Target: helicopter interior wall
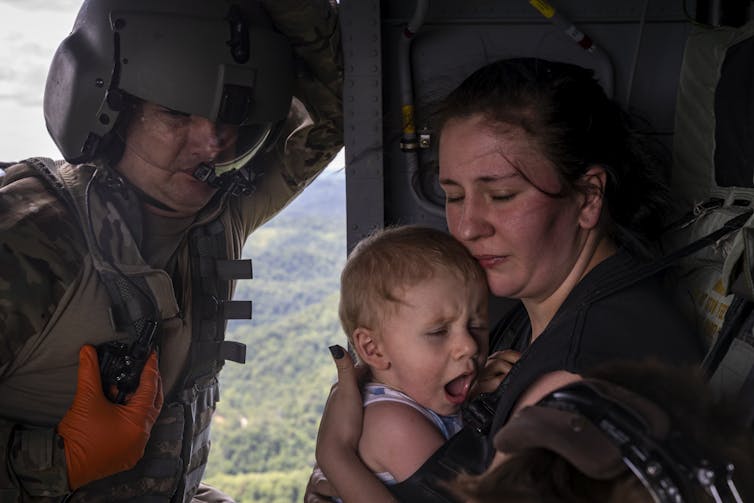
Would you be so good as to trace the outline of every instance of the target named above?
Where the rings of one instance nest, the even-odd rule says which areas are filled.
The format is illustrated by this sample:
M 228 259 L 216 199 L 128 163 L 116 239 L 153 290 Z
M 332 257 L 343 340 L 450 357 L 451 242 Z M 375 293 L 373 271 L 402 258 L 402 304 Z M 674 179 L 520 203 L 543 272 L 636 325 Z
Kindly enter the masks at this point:
M 688 31 L 686 22 L 647 22 L 643 30 L 636 69 L 632 79 L 631 68 L 639 36 L 637 25 L 625 23 L 592 23 L 580 25 L 581 29 L 589 33 L 606 55 L 604 59 L 584 50 L 567 38 L 563 31 L 548 23 L 508 24 L 485 26 L 429 26 L 416 36 L 412 48 L 412 57 L 416 104 L 429 103 L 443 96 L 473 70 L 495 60 L 514 57 L 534 57 L 567 62 L 593 69 L 597 78 L 609 94 L 626 108 L 651 120 L 655 130 L 666 132 L 672 131 L 674 105 L 684 44 Z M 419 106 L 416 111 L 420 114 L 426 110 Z M 426 117 L 419 116 L 418 125 Z M 632 84 L 629 92 L 629 79 Z
M 594 41 L 601 51 L 587 52 L 525 2 L 498 2 L 495 8 L 488 2 L 464 2 L 431 0 L 424 25 L 412 39 L 411 60 L 416 128 L 420 131 L 429 126 L 430 107 L 476 68 L 500 58 L 532 56 L 574 63 L 594 69 L 596 76 L 618 102 L 647 123 L 647 130 L 671 148 L 676 93 L 684 46 L 690 25 L 677 2 L 652 3 L 642 22 L 642 3 L 627 7 L 625 2 L 558 2 L 557 8 Z M 400 150 L 401 110 L 400 68 L 396 63 L 403 30 L 410 17 L 407 7 L 411 2 L 382 2 L 384 15 L 382 35 L 384 112 L 383 121 L 385 168 L 385 224 L 414 222 L 442 226 L 442 220 L 417 203 L 406 177 L 406 155 Z M 431 172 L 436 162 L 433 148 L 419 150 L 420 173 Z M 442 195 L 434 180 L 425 181 L 423 187 L 429 199 L 442 202 Z M 409 17 L 391 17 L 399 13 Z

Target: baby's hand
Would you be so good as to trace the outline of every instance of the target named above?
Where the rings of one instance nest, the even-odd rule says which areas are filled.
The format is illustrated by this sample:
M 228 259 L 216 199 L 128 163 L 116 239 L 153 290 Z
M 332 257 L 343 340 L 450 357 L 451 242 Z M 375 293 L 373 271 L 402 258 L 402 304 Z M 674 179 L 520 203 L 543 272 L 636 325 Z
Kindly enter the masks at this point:
M 521 353 L 514 350 L 510 349 L 496 352 L 489 356 L 475 384 L 471 390 L 470 396 L 473 397 L 481 393 L 488 393 L 495 390 L 509 372 L 515 363 L 519 360 Z

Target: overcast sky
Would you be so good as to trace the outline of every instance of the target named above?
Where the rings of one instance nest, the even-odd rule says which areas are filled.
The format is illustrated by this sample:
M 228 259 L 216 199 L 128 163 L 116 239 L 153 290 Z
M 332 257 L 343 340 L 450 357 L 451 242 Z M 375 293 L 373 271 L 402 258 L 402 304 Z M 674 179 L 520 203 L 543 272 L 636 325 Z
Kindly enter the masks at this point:
M 0 33 L 0 161 L 13 161 L 33 156 L 61 157 L 46 131 L 42 111 L 42 99 L 46 75 L 52 56 L 60 41 L 69 33 L 80 4 L 79 0 L 0 0 L 0 17 L 3 21 Z
M 58 45 L 70 32 L 82 0 L 0 0 L 0 18 L 2 22 L 0 33 L 0 161 L 15 161 L 34 156 L 61 157 L 45 128 L 42 107 L 43 92 L 49 64 Z M 332 167 L 343 167 L 342 152 Z

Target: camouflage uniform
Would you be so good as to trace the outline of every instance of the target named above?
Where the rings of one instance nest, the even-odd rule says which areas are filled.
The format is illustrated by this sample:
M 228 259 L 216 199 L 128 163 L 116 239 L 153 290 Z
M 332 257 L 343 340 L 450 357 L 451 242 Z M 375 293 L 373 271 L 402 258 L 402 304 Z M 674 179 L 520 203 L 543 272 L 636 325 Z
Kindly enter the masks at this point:
M 254 194 L 242 198 L 219 193 L 179 238 L 170 273 L 142 261 L 139 248 L 143 242 L 141 212 L 114 207 L 96 197 L 97 190 L 108 190 L 100 183 L 90 204 L 98 231 L 116 230 L 108 239 L 122 266 L 141 261 L 139 273 L 159 295 L 158 302 L 163 323 L 160 366 L 167 399 L 141 461 L 134 469 L 90 484 L 73 493 L 70 501 L 167 501 L 179 478 L 193 470 L 200 477 L 207 459 L 209 423 L 217 400 L 216 369 L 192 387 L 204 403 L 193 407 L 194 430 L 188 438 L 182 431 L 183 412 L 172 407 L 171 398 L 185 393 L 180 386 L 192 342 L 191 281 L 192 260 L 185 237 L 189 230 L 215 221 L 224 224 L 228 258 L 238 259 L 248 234 L 271 218 L 316 177 L 342 146 L 342 74 L 339 32 L 336 15 L 325 0 L 267 0 L 268 8 L 279 29 L 289 36 L 298 55 L 308 64 L 297 78 L 296 100 L 277 145 L 254 160 L 255 171 L 262 171 Z M 6 168 L 6 175 L 0 178 L 0 453 L 4 458 L 0 473 L 0 501 L 59 501 L 69 492 L 62 440 L 54 429 L 71 404 L 75 393 L 79 346 L 96 344 L 117 338 L 108 310 L 112 302 L 97 274 L 78 219 L 29 165 L 20 164 Z M 96 173 L 106 173 L 108 169 L 96 163 L 64 168 L 72 175 L 73 185 L 82 189 Z M 190 501 L 197 488 L 194 484 L 172 500 Z M 165 462 L 164 474 L 160 475 L 160 462 Z M 212 493 L 203 486 L 199 493 Z

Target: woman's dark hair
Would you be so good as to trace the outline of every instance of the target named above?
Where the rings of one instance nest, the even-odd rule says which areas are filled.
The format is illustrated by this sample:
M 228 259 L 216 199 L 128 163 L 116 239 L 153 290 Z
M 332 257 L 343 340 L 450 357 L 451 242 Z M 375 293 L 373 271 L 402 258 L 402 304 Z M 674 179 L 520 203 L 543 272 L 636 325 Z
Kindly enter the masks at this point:
M 556 166 L 564 188 L 554 196 L 563 196 L 575 190 L 583 192 L 582 176 L 590 166 L 601 165 L 607 172 L 605 225 L 609 236 L 635 254 L 646 256 L 661 230 L 661 219 L 669 205 L 668 188 L 659 150 L 630 128 L 628 118 L 618 105 L 607 97 L 591 71 L 575 65 L 532 58 L 499 60 L 477 70 L 445 98 L 434 115 L 434 126 L 442 135 L 442 128 L 449 120 L 480 115 L 488 122 L 490 128 L 520 126 L 541 146 L 544 155 Z

